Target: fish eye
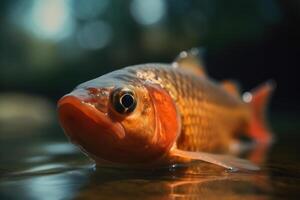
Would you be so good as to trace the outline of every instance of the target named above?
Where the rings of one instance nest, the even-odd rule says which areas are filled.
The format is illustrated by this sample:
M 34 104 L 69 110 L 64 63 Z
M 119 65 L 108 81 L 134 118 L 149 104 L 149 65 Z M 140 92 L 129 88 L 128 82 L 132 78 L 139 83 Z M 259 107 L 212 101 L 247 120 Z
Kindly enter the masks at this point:
M 114 108 L 118 113 L 123 114 L 127 114 L 133 112 L 136 107 L 136 100 L 135 95 L 132 90 L 126 89 L 117 89 L 113 92 L 112 97 L 112 104 Z

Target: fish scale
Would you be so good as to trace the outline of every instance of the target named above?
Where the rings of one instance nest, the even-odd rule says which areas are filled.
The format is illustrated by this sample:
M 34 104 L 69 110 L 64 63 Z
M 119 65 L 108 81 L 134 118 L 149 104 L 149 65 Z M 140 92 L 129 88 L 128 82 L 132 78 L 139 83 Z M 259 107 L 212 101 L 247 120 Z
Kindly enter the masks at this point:
M 177 141 L 177 147 L 180 149 L 192 151 L 213 151 L 220 152 L 228 149 L 234 134 L 239 131 L 241 122 L 246 120 L 249 115 L 249 111 L 245 103 L 234 96 L 229 95 L 227 92 L 214 82 L 210 81 L 205 77 L 198 77 L 189 72 L 179 68 L 175 68 L 170 65 L 160 64 L 148 64 L 148 65 L 129 67 L 135 73 L 143 74 L 142 79 L 158 84 L 167 91 L 174 100 L 179 112 L 181 119 L 182 130 Z

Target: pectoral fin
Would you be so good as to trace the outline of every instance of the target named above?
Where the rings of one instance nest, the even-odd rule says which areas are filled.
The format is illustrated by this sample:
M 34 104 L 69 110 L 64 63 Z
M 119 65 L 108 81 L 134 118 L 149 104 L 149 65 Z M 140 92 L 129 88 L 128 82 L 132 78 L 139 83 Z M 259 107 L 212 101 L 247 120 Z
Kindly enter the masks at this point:
M 259 170 L 259 167 L 255 165 L 249 161 L 244 159 L 242 159 L 228 155 L 222 155 L 209 153 L 185 151 L 177 149 L 173 149 L 172 151 L 173 155 L 177 156 L 191 159 L 195 160 L 199 160 L 207 162 L 221 166 L 225 168 L 233 171 L 244 170 Z

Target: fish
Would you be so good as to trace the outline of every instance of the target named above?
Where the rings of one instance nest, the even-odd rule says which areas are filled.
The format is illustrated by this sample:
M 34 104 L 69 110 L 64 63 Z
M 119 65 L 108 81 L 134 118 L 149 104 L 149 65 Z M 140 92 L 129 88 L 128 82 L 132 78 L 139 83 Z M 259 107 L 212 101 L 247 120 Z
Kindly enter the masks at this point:
M 220 166 L 230 170 L 259 170 L 258 166 L 250 161 L 230 154 L 232 147 L 241 143 L 240 137 L 246 136 L 252 139 L 255 143 L 268 144 L 272 142 L 273 137 L 266 119 L 265 111 L 275 85 L 272 81 L 268 81 L 251 91 L 240 95 L 239 88 L 235 82 L 226 80 L 222 82 L 218 82 L 210 77 L 207 73 L 198 49 L 192 49 L 180 53 L 172 63 L 151 63 L 129 66 L 106 74 L 81 84 L 68 94 L 62 97 L 58 102 L 58 113 L 59 121 L 67 137 L 87 155 L 91 158 L 100 166 L 107 166 L 137 168 L 152 168 L 189 163 L 196 160 L 206 162 Z

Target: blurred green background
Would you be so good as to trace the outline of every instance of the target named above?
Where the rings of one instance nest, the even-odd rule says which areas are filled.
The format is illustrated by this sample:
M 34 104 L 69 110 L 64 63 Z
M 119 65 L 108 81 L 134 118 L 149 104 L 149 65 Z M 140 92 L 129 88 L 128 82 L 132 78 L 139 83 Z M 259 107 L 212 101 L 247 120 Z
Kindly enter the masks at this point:
M 32 95 L 48 99 L 53 106 L 60 97 L 69 92 L 78 84 L 119 68 L 130 65 L 151 62 L 171 62 L 180 51 L 195 47 L 201 47 L 205 48 L 204 57 L 209 74 L 218 80 L 227 79 L 234 79 L 239 81 L 244 90 L 248 90 L 269 79 L 274 79 L 278 86 L 270 110 L 284 112 L 299 111 L 300 107 L 298 103 L 300 99 L 297 68 L 299 67 L 298 57 L 300 36 L 299 26 L 300 12 L 300 3 L 296 0 L 246 0 L 242 1 L 234 0 L 223 1 L 219 0 L 153 0 L 149 1 L 143 0 L 26 0 L 3 0 L 0 4 L 0 88 L 1 92 L 0 103 L 2 118 L 7 118 L 6 113 L 10 110 L 7 101 L 16 113 L 33 111 L 28 106 L 33 99 L 24 99 L 17 95 Z M 42 113 L 37 112 L 36 116 L 37 120 Z
M 273 197 L 280 199 L 299 199 L 299 129 L 300 98 L 299 89 L 300 7 L 300 0 L 104 0 L 0 0 L 0 199 L 59 199 L 86 198 L 121 199 L 125 198 L 168 199 L 177 191 L 183 195 L 202 198 L 211 195 L 212 199 L 238 197 L 235 199 L 259 199 Z M 174 174 L 169 174 L 163 179 L 160 175 L 149 178 L 141 177 L 142 182 L 132 183 L 131 177 L 104 173 L 97 176 L 90 161 L 69 143 L 58 123 L 56 111 L 56 103 L 60 97 L 69 92 L 79 84 L 114 70 L 130 65 L 151 62 L 172 62 L 179 52 L 194 47 L 200 47 L 204 49 L 203 55 L 209 75 L 217 80 L 232 79 L 239 81 L 243 91 L 250 90 L 266 80 L 272 79 L 276 81 L 277 87 L 271 102 L 270 113 L 271 126 L 274 131 L 277 143 L 272 148 L 265 168 L 270 170 L 245 176 L 237 173 L 227 177 L 235 181 L 212 182 L 212 178 L 225 176 L 204 170 L 194 177 L 195 183 L 188 184 L 182 188 L 180 171 Z M 202 181 L 208 178 L 207 185 L 197 184 L 198 179 Z M 168 190 L 178 183 L 179 189 Z M 227 191 L 232 191 L 232 196 L 228 196 Z M 269 185 L 275 189 L 269 191 Z

